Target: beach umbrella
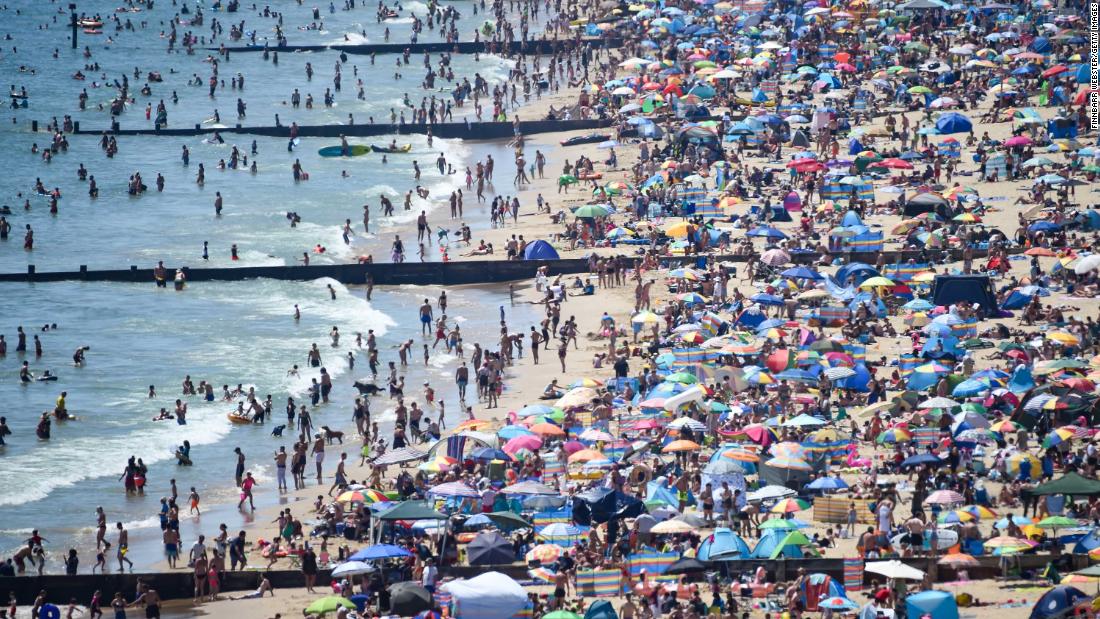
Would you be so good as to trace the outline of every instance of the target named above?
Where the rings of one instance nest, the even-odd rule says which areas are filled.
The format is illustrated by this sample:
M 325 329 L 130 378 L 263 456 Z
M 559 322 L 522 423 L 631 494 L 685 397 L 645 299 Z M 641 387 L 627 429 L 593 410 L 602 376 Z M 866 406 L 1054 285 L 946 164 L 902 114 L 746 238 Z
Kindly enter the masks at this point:
M 1036 545 L 1035 543 L 1025 539 L 1007 536 L 999 536 L 984 541 L 983 545 L 987 548 L 998 550 L 1005 554 L 1013 552 L 1017 552 L 1030 549 Z
M 778 249 L 772 249 L 764 252 L 761 256 L 760 261 L 774 267 L 781 266 L 790 262 L 790 255 L 786 250 Z
M 325 596 L 314 601 L 304 609 L 304 614 L 322 615 L 338 611 L 341 607 L 350 610 L 356 610 L 357 608 L 354 602 L 346 598 L 339 596 Z
M 980 562 L 974 557 L 968 554 L 962 553 L 949 553 L 937 560 L 938 565 L 946 565 L 954 568 L 978 566 Z
M 519 436 L 509 440 L 504 446 L 502 450 L 514 456 L 520 449 L 526 449 L 532 451 L 536 451 L 542 447 L 543 441 L 541 437 L 533 433 L 529 435 Z
M 666 520 L 655 525 L 649 532 L 656 534 L 671 534 L 686 533 L 694 531 L 697 528 L 681 520 L 671 519 L 673 520 Z
M 371 564 L 360 561 L 347 561 L 334 568 L 331 574 L 332 578 L 339 578 L 345 576 L 352 576 L 366 574 L 377 570 L 377 568 Z
M 937 490 L 929 495 L 923 502 L 927 504 L 938 504 L 942 505 L 961 504 L 965 503 L 965 498 L 960 494 L 954 491 L 948 490 Z
M 371 489 L 357 490 L 344 492 L 337 497 L 337 501 L 343 503 L 359 503 L 370 504 L 388 501 L 388 497 L 379 491 Z
M 923 580 L 925 577 L 925 573 L 898 560 L 870 562 L 865 564 L 865 571 L 898 580 Z
M 766 462 L 767 465 L 773 468 L 788 470 L 801 471 L 807 472 L 813 470 L 812 466 L 805 460 L 800 458 L 789 456 L 778 456 Z
M 680 439 L 669 443 L 662 448 L 662 453 L 673 453 L 693 451 L 697 451 L 702 448 L 699 444 L 689 440 Z
M 543 564 L 550 564 L 555 562 L 559 558 L 563 551 L 561 546 L 553 544 L 540 544 L 531 548 L 525 555 L 525 560 L 529 562 L 538 561 Z
M 948 409 L 960 406 L 961 405 L 957 402 L 948 398 L 938 396 L 923 401 L 918 404 L 918 408 L 923 409 Z
M 349 561 L 370 561 L 393 558 L 402 558 L 411 556 L 410 552 L 402 547 L 390 544 L 377 544 L 359 550 L 348 557 Z
M 427 589 L 415 582 L 406 581 L 397 583 L 389 587 L 391 613 L 400 616 L 410 617 L 422 612 L 429 611 L 435 606 L 432 595 Z
M 775 513 L 788 513 L 805 510 L 811 507 L 810 503 L 801 499 L 791 498 L 786 499 L 782 499 L 769 509 L 770 512 Z
M 631 319 L 631 322 L 635 324 L 658 324 L 662 322 L 661 317 L 651 311 L 647 310 L 634 315 Z
M 818 603 L 818 608 L 827 609 L 831 611 L 845 611 L 859 609 L 859 605 L 845 597 L 839 596 L 835 596 L 824 599 Z
M 565 610 L 557 610 L 542 616 L 542 619 L 582 619 L 581 615 Z
M 524 481 L 506 487 L 501 490 L 501 494 L 512 495 L 524 495 L 533 496 L 537 495 L 558 497 L 559 493 L 558 491 L 537 481 Z
M 1063 516 L 1049 516 L 1037 522 L 1037 526 L 1041 528 L 1055 529 L 1062 528 L 1072 528 L 1080 526 L 1080 522 L 1077 520 Z
M 767 485 L 757 490 L 747 493 L 747 499 L 753 501 L 765 501 L 796 496 L 797 492 L 795 490 L 779 485 Z
M 530 430 L 537 435 L 542 436 L 565 436 L 566 434 L 564 429 L 554 424 L 543 422 L 534 425 L 530 427 Z

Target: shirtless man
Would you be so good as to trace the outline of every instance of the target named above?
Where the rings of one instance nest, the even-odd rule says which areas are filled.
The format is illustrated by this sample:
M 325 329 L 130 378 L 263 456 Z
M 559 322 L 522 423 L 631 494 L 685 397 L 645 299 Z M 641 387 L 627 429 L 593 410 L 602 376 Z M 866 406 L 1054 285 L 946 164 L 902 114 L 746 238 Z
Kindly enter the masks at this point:
M 141 604 L 145 604 L 145 615 L 147 619 L 160 619 L 160 607 L 161 599 L 156 590 L 150 587 L 127 606 L 132 607 Z
M 420 319 L 422 327 L 422 335 L 426 335 L 431 327 L 433 319 L 433 314 L 432 305 L 430 304 L 428 299 L 424 299 L 424 303 L 420 306 L 419 311 Z
M 116 522 L 116 529 L 118 530 L 117 555 L 120 573 L 124 571 L 124 562 L 130 565 L 131 572 L 133 568 L 133 562 L 126 557 L 128 550 L 128 532 L 121 522 Z M 155 616 L 160 616 L 159 613 Z
M 322 468 L 324 457 L 324 437 L 320 434 L 316 434 L 314 442 L 311 451 L 315 458 L 316 476 L 318 485 L 322 483 Z

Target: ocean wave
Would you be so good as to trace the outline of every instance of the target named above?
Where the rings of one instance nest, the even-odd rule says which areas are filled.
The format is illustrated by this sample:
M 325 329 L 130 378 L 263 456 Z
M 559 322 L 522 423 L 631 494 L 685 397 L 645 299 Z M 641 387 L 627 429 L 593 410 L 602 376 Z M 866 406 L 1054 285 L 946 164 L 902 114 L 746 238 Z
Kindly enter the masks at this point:
M 77 486 L 80 482 L 102 476 L 108 471 L 121 473 L 127 457 L 131 454 L 142 459 L 148 465 L 174 458 L 174 450 L 185 440 L 189 440 L 193 448 L 216 443 L 228 434 L 230 426 L 222 406 L 195 406 L 190 409 L 187 426 L 180 426 L 172 422 L 149 423 L 132 434 L 110 437 L 78 436 L 80 420 L 55 425 L 53 429 L 54 438 L 33 451 L 5 459 L 5 484 L 0 493 L 0 506 L 21 504 L 45 499 L 57 490 Z

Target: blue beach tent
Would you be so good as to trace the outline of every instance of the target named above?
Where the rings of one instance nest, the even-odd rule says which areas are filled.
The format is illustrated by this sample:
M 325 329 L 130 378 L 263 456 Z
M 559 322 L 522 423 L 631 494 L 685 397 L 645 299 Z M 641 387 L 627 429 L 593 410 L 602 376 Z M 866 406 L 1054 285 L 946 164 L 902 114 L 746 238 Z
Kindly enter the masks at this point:
M 537 240 L 525 246 L 524 255 L 524 260 L 555 260 L 559 259 L 559 255 L 550 243 L 544 240 Z

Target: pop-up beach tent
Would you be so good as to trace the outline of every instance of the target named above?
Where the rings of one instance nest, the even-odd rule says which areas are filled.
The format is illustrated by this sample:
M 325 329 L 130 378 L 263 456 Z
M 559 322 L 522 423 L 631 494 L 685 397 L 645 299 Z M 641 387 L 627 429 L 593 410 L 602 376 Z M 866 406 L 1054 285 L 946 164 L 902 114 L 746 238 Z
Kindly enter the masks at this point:
M 987 316 L 994 316 L 997 312 L 996 298 L 988 275 L 937 275 L 933 283 L 933 301 L 935 305 L 949 306 L 960 301 L 967 301 L 978 305 L 983 308 Z
M 919 617 L 927 615 L 934 619 L 959 619 L 958 607 L 954 596 L 947 592 L 941 591 L 924 591 L 907 597 L 907 614 L 911 617 Z
M 524 250 L 524 260 L 555 260 L 559 259 L 559 255 L 552 245 L 546 241 L 541 239 L 534 241 L 526 246 Z
M 510 619 L 523 609 L 528 599 L 524 588 L 509 576 L 498 572 L 488 572 L 471 579 L 452 581 L 441 586 L 444 591 L 451 594 L 454 606 L 454 616 L 458 619 Z

